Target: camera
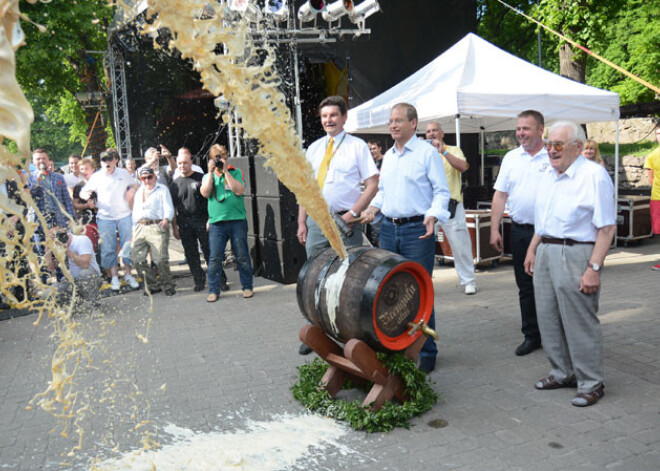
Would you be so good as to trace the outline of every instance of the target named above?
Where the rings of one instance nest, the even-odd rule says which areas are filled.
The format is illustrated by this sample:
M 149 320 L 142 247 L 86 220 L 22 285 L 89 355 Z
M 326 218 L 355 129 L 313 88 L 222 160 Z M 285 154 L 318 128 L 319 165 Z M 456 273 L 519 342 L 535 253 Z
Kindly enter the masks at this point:
M 69 237 L 67 232 L 63 231 L 56 233 L 56 239 L 59 243 L 64 244 L 68 243 Z
M 214 161 L 215 168 L 219 171 L 222 171 L 224 166 L 224 163 L 222 159 L 220 158 L 216 158 Z

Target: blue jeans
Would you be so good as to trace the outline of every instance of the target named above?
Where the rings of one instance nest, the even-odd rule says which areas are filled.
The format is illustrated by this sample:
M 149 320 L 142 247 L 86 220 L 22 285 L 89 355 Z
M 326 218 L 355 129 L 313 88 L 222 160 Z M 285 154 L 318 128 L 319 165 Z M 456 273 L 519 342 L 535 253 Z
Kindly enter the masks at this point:
M 396 253 L 405 257 L 422 265 L 432 278 L 435 256 L 435 240 L 433 235 L 425 239 L 418 238 L 426 233 L 426 228 L 422 222 L 409 223 L 400 225 L 394 225 L 391 221 L 384 219 L 381 227 L 380 240 L 380 248 L 386 250 Z M 432 337 L 428 337 L 420 353 L 421 358 L 435 358 L 438 352 L 436 344 Z M 435 330 L 435 316 L 433 309 L 428 324 L 430 328 Z
M 105 220 L 97 218 L 97 222 L 100 239 L 101 263 L 101 267 L 105 269 L 110 269 L 116 267 L 118 263 L 117 258 L 117 234 L 119 234 L 119 239 L 121 247 L 132 238 L 132 216 L 129 215 L 125 217 L 117 220 Z M 127 257 L 123 257 L 123 265 L 133 266 L 131 259 Z
M 232 250 L 235 256 L 238 268 L 241 285 L 243 290 L 249 289 L 253 290 L 253 277 L 252 268 L 247 241 L 247 219 L 229 221 L 217 222 L 209 224 L 209 243 L 210 255 L 207 274 L 209 289 L 209 293 L 216 294 L 220 294 L 221 281 L 222 275 L 222 263 L 227 241 L 231 241 Z

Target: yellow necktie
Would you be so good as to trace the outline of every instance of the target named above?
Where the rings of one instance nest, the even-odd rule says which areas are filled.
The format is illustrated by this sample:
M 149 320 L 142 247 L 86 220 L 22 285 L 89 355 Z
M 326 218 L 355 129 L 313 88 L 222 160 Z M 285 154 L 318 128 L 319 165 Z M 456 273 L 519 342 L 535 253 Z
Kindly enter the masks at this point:
M 333 147 L 334 139 L 330 138 L 322 161 L 317 175 L 317 180 L 319 185 L 321 189 L 323 188 L 325 179 L 329 168 L 330 162 L 333 156 Z

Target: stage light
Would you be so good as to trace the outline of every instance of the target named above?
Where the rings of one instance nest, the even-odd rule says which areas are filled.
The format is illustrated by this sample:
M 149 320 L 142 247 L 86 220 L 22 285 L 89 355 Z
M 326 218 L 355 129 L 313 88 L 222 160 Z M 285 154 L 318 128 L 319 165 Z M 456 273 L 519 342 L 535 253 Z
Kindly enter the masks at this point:
M 354 23 L 358 23 L 363 21 L 367 18 L 380 10 L 379 4 L 377 0 L 364 0 L 363 2 L 353 8 L 349 13 L 349 17 L 350 21 Z
M 288 13 L 287 0 L 266 0 L 265 9 L 265 13 L 273 18 L 276 22 L 282 22 L 286 21 L 288 17 Z
M 259 8 L 255 5 L 254 0 L 229 0 L 228 5 L 229 9 L 233 12 L 239 13 L 249 22 L 255 23 L 260 21 L 262 17 L 262 14 Z
M 353 0 L 339 0 L 327 6 L 327 11 L 322 13 L 323 19 L 328 22 L 336 21 L 344 15 L 351 12 L 353 8 Z
M 324 0 L 309 0 L 299 8 L 297 16 L 300 22 L 308 22 L 314 20 L 316 14 L 320 12 L 325 11 L 326 7 Z

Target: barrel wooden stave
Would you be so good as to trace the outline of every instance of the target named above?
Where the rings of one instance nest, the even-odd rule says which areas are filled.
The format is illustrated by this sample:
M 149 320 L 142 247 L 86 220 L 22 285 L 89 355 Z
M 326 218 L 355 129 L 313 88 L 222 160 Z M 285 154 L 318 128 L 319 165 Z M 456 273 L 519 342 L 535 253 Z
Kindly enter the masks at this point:
M 349 249 L 349 264 L 339 290 L 335 323 L 334 329 L 328 311 L 328 293 L 326 284 L 341 268 L 343 262 L 330 248 L 308 261 L 298 277 L 297 297 L 301 312 L 310 322 L 322 328 L 325 332 L 338 341 L 344 343 L 353 338 L 361 339 L 377 350 L 401 350 L 412 344 L 421 333 L 408 337 L 407 321 L 428 320 L 433 304 L 433 290 L 430 278 L 421 265 L 410 261 L 394 253 L 379 249 L 360 247 Z M 377 311 L 408 304 L 408 300 L 414 305 L 410 312 L 389 312 L 388 325 L 376 316 Z M 406 292 L 410 300 L 397 292 L 397 284 L 408 287 Z M 417 298 L 424 297 L 423 302 L 415 301 L 412 285 L 419 286 Z M 392 306 L 385 306 L 385 296 L 389 296 Z

